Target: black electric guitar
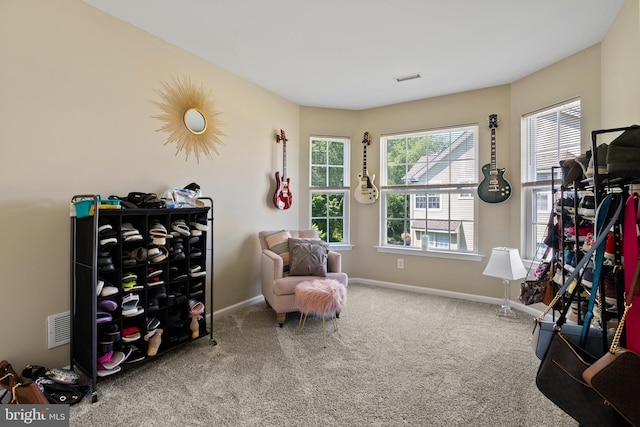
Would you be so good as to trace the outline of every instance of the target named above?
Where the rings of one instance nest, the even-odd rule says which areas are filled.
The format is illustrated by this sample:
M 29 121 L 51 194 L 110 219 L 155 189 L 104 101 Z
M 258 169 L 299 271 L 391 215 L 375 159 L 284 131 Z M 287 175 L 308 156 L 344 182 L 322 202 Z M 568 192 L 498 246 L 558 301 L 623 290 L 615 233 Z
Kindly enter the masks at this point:
M 511 194 L 511 188 L 509 183 L 504 177 L 506 168 L 497 169 L 496 164 L 496 145 L 495 130 L 498 126 L 498 119 L 496 114 L 489 115 L 489 127 L 491 130 L 491 163 L 483 165 L 482 170 L 484 178 L 477 188 L 478 195 L 483 202 L 492 203 L 499 203 L 508 199 Z
M 361 173 L 358 173 L 358 182 L 354 191 L 355 200 L 363 204 L 373 204 L 378 198 L 378 190 L 373 183 L 375 179 L 375 175 L 369 177 L 366 160 L 367 156 L 367 147 L 370 143 L 371 139 L 369 133 L 365 131 L 362 143 L 363 143 L 363 169 Z
M 275 172 L 276 188 L 273 198 L 274 203 L 277 208 L 283 210 L 289 209 L 292 206 L 293 196 L 290 189 L 290 179 L 286 177 L 286 145 L 287 139 L 284 130 L 280 129 L 280 135 L 276 134 L 276 138 L 277 142 L 283 141 L 283 172 L 281 177 L 279 172 Z

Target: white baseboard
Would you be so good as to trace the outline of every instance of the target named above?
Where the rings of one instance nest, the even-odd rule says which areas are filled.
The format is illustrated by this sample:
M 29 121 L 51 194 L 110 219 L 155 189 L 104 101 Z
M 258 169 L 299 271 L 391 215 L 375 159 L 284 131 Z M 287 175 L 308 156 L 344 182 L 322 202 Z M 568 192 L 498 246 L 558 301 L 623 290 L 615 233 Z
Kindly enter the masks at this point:
M 466 300 L 496 305 L 501 305 L 504 299 L 500 298 L 496 298 L 479 295 L 443 290 L 389 282 L 367 279 L 349 277 L 349 283 L 389 288 L 418 293 Z M 535 317 L 540 315 L 542 311 L 537 305 L 529 306 L 510 300 L 510 306 L 514 309 L 529 314 Z
M 214 319 L 223 315 L 231 313 L 240 309 L 246 306 L 252 305 L 257 303 L 264 302 L 264 297 L 261 295 L 259 295 L 232 305 L 213 312 L 213 317 Z M 207 314 L 207 321 L 210 325 L 210 318 L 211 314 Z

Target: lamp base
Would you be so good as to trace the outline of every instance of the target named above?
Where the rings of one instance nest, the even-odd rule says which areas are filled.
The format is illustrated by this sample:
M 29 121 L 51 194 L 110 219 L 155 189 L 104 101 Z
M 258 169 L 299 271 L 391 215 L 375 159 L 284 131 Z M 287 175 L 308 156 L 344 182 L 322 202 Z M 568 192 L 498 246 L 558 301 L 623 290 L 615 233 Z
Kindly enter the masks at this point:
M 506 305 L 502 305 L 501 307 L 497 309 L 497 316 L 499 317 L 516 318 L 516 314 L 515 313 L 511 308 L 510 306 Z

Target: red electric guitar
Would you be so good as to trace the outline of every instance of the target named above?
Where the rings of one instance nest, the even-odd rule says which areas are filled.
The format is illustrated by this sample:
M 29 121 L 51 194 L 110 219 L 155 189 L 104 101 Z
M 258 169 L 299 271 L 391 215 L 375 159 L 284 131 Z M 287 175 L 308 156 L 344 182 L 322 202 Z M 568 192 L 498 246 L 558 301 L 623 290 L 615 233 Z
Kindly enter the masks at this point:
M 287 139 L 284 130 L 280 129 L 280 135 L 275 134 L 277 142 L 283 141 L 283 173 L 281 178 L 279 171 L 275 173 L 276 185 L 276 190 L 273 198 L 276 208 L 283 210 L 291 208 L 293 197 L 290 188 L 290 179 L 286 177 L 286 145 Z

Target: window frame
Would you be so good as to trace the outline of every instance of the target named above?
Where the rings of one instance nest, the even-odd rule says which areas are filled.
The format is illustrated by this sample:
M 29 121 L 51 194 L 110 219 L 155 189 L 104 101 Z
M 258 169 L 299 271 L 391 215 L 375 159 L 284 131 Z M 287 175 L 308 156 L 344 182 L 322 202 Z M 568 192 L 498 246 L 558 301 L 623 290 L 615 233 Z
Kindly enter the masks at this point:
M 582 108 L 580 98 L 574 98 L 530 113 L 524 114 L 521 119 L 521 147 L 524 154 L 521 167 L 523 207 L 524 239 L 522 246 L 522 257 L 535 262 L 540 261 L 544 253 L 542 241 L 554 204 L 555 197 L 552 193 L 552 185 L 555 190 L 560 190 L 562 183 L 562 174 L 560 168 L 560 161 L 582 153 L 581 140 L 582 126 L 581 122 Z M 532 146 L 531 137 L 536 134 L 532 121 L 538 118 L 555 113 L 557 116 L 556 123 L 558 127 L 556 140 L 553 147 L 548 147 L 541 151 L 548 153 L 554 151 L 557 157 L 548 161 L 550 165 L 548 174 L 539 171 L 548 169 L 538 169 L 536 161 L 538 157 L 536 147 Z M 563 133 L 558 125 L 569 123 L 569 120 L 563 119 L 559 116 L 563 111 L 567 113 L 567 117 L 575 116 L 573 121 L 578 123 L 577 130 L 574 125 L 572 131 Z M 541 201 L 537 195 L 547 193 L 547 209 L 542 209 L 537 203 Z M 580 111 L 578 115 L 574 114 L 576 109 Z M 548 138 L 548 132 L 541 135 Z
M 478 159 L 480 129 L 478 124 L 468 124 L 419 131 L 401 132 L 380 136 L 381 162 L 379 240 L 377 250 L 381 252 L 398 253 L 411 253 L 416 255 L 458 259 L 482 260 L 482 256 L 478 252 L 478 207 L 477 186 L 479 182 L 478 171 Z M 408 143 L 401 154 L 404 158 L 405 171 L 400 183 L 389 184 L 389 168 L 397 163 L 390 163 L 388 157 L 388 142 L 394 139 L 427 138 L 434 134 L 436 143 L 443 134 L 448 134 L 447 147 L 432 156 L 446 158 L 446 166 L 442 167 L 447 172 L 448 181 L 436 176 L 428 177 L 430 171 L 429 160 L 424 160 L 427 164 L 423 174 L 427 174 L 427 181 L 419 183 L 407 174 L 422 160 L 410 161 L 409 156 L 410 149 Z M 461 217 L 460 224 L 471 224 L 470 236 L 473 241 L 471 248 L 464 250 L 449 247 L 445 249 L 438 247 L 438 243 L 429 241 L 427 249 L 422 251 L 421 242 L 416 242 L 409 246 L 404 245 L 404 234 L 396 244 L 389 243 L 388 228 L 388 221 L 404 222 L 404 231 L 410 231 L 411 239 L 434 232 L 428 229 L 429 224 L 426 220 L 444 221 L 446 230 L 450 246 L 453 223 L 459 219 L 452 215 L 452 206 L 456 201 L 469 202 L 468 194 L 472 195 L 473 212 L 470 217 Z M 405 213 L 399 218 L 388 217 L 389 196 L 399 196 L 410 199 L 405 204 Z M 415 203 L 415 196 L 425 196 L 426 207 L 420 209 L 425 212 L 425 217 L 421 220 L 424 224 L 424 228 L 406 226 L 413 221 L 419 221 L 418 217 L 412 217 L 412 208 Z M 459 162 L 467 162 L 473 165 L 472 171 L 465 169 L 465 173 L 456 175 L 456 165 L 464 165 Z M 452 136 L 463 136 L 465 132 L 470 132 L 471 142 L 463 139 L 459 144 Z M 439 198 L 439 208 L 429 208 L 430 196 Z M 446 218 L 428 218 L 428 212 L 440 211 Z M 456 157 L 451 156 L 451 149 L 461 148 L 463 155 Z M 423 157 L 427 158 L 427 149 L 425 144 L 425 153 Z
M 350 229 L 349 225 L 350 211 L 350 199 L 351 195 L 350 184 L 351 167 L 350 158 L 351 141 L 349 137 L 343 137 L 316 135 L 310 135 L 309 140 L 309 213 L 308 219 L 310 228 L 316 229 L 315 220 L 325 220 L 329 223 L 339 218 L 342 220 L 342 241 L 338 242 L 332 240 L 328 232 L 324 239 L 333 249 L 338 249 L 342 246 L 347 247 L 350 245 Z M 326 148 L 325 162 L 319 163 L 314 163 L 314 156 L 313 143 L 318 140 L 326 142 L 338 142 L 343 144 L 342 151 L 342 165 L 335 165 L 330 162 L 329 149 L 329 144 Z M 330 216 L 328 205 L 326 216 L 314 216 L 314 195 L 323 195 L 329 198 L 333 197 L 338 194 L 342 195 L 342 217 Z M 313 181 L 314 173 L 314 167 L 326 167 L 325 185 L 314 185 Z M 330 169 L 342 166 L 342 185 L 330 185 L 329 183 L 331 176 Z M 329 224 L 327 224 L 327 231 L 329 228 Z

